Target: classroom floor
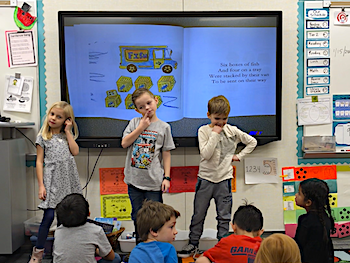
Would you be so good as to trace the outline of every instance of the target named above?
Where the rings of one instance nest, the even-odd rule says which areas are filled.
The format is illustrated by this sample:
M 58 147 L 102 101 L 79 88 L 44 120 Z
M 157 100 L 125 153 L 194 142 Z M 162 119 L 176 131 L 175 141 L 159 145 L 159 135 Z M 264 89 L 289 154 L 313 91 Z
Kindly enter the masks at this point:
M 17 250 L 13 254 L 7 255 L 0 255 L 0 263 L 26 263 L 29 261 L 32 250 L 32 245 L 30 241 L 29 237 L 26 237 L 25 243 Z M 350 262 L 350 237 L 343 238 L 332 238 L 334 247 L 338 251 L 335 251 L 335 258 L 334 262 Z M 179 263 L 192 263 L 194 262 L 193 258 L 187 258 L 183 259 L 179 259 Z M 52 263 L 52 257 L 46 255 L 41 263 Z M 124 256 L 126 254 L 121 253 L 121 256 Z M 268 235 L 264 234 L 263 238 Z
M 32 244 L 29 238 L 30 237 L 26 237 L 25 242 L 21 247 L 12 254 L 6 255 L 0 255 L 0 263 L 26 263 L 29 261 L 32 250 Z M 51 263 L 53 257 L 49 256 L 45 256 L 42 262 L 43 263 Z

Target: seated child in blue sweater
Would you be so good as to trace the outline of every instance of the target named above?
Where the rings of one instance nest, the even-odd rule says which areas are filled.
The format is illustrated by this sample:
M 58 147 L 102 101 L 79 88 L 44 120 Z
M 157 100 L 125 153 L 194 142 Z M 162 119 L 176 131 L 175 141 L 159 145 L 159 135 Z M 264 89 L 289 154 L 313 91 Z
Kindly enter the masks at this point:
M 168 205 L 158 202 L 149 200 L 144 202 L 142 207 L 137 214 L 137 228 L 141 242 L 132 250 L 128 263 L 177 263 L 178 261 L 177 254 L 174 246 L 170 243 L 174 241 L 177 233 L 178 233 L 175 227 L 176 220 L 180 215 L 180 213 L 172 207 Z

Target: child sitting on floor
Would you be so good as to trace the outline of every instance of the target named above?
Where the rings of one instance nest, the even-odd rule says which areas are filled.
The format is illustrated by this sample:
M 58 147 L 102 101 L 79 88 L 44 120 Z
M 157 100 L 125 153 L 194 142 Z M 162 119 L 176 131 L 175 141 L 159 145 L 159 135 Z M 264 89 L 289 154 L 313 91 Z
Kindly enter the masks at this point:
M 102 227 L 88 222 L 87 219 L 90 213 L 89 210 L 89 205 L 85 198 L 80 194 L 73 193 L 73 194 L 68 195 L 56 206 L 57 218 L 61 225 L 56 229 L 53 253 L 53 263 L 80 262 L 96 262 L 95 255 L 96 254 L 102 257 L 97 263 L 120 263 L 121 260 L 118 254 L 114 252 Z
M 231 224 L 234 234 L 223 238 L 212 248 L 206 251 L 197 259 L 196 263 L 208 263 L 213 262 L 217 263 L 236 262 L 253 262 L 262 240 L 260 236 L 263 232 L 263 217 L 261 211 L 253 205 L 244 204 L 238 208 L 233 217 Z
M 128 263 L 177 263 L 178 261 L 177 254 L 174 246 L 170 243 L 174 241 L 177 233 L 178 233 L 175 227 L 176 220 L 180 215 L 180 213 L 172 207 L 168 205 L 155 201 L 148 200 L 144 202 L 142 207 L 137 214 L 137 227 L 141 242 L 132 250 Z

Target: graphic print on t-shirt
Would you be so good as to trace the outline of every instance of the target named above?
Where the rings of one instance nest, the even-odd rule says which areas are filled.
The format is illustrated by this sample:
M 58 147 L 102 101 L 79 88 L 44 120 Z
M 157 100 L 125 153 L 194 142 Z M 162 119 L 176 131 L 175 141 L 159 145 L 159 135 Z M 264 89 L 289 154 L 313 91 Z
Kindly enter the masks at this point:
M 156 131 L 144 130 L 135 141 L 133 145 L 133 150 L 132 155 L 131 166 L 136 168 L 143 169 L 148 169 L 150 166 L 152 162 L 154 154 L 155 148 L 155 144 L 158 133 Z
M 237 256 L 243 256 L 247 257 L 247 263 L 253 263 L 255 259 L 256 255 L 256 250 L 252 248 L 243 246 L 236 247 L 238 246 L 233 246 L 230 251 L 230 252 L 232 256 L 236 256 L 238 258 Z M 241 262 L 243 262 L 242 260 Z

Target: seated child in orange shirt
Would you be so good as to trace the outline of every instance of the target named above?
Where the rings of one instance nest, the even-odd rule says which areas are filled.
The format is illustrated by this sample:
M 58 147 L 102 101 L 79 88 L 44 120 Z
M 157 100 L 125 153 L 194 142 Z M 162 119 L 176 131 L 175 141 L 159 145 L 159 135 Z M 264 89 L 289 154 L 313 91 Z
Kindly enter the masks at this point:
M 197 259 L 196 263 L 208 263 L 213 262 L 217 263 L 232 262 L 253 262 L 262 240 L 260 236 L 263 232 L 263 217 L 261 211 L 253 205 L 244 204 L 238 208 L 233 217 L 231 224 L 234 234 L 223 238 L 212 248 L 206 251 Z

